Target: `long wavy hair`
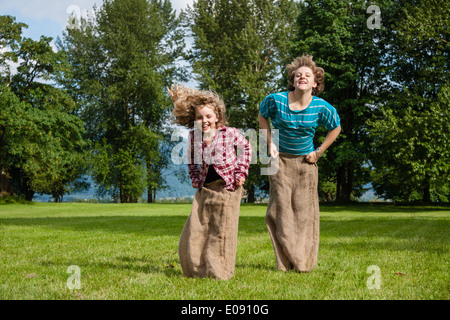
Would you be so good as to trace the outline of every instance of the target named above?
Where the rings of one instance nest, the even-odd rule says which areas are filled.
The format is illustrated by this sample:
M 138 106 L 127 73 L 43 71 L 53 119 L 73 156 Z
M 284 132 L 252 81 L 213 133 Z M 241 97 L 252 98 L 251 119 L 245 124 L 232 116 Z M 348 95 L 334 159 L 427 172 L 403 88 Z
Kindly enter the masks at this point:
M 226 108 L 224 102 L 216 92 L 210 91 L 205 91 L 187 88 L 182 85 L 176 84 L 169 89 L 167 89 L 174 105 L 172 113 L 175 117 L 175 123 L 189 128 L 194 128 L 195 116 L 195 110 L 198 108 L 202 108 L 206 106 L 211 107 L 218 119 L 216 126 L 221 127 L 227 124 L 226 117 Z

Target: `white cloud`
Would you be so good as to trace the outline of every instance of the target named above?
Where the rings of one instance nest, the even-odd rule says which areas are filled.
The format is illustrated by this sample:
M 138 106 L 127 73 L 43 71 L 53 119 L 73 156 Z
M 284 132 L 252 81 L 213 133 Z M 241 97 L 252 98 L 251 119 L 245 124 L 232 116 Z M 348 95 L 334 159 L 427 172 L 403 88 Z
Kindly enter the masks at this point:
M 17 73 L 17 68 L 20 64 L 20 61 L 16 63 L 8 60 L 7 63 L 9 67 L 9 71 L 11 75 L 11 76 Z M 11 50 L 11 49 L 7 47 L 2 47 L 4 48 L 0 48 L 0 54 L 2 54 L 6 52 L 10 52 Z M 2 66 L 1 68 L 0 66 L 0 70 L 2 73 L 6 72 L 6 68 Z
M 51 47 L 53 52 L 56 52 L 54 53 L 58 52 L 58 49 L 55 44 L 54 41 L 51 41 L 50 44 Z

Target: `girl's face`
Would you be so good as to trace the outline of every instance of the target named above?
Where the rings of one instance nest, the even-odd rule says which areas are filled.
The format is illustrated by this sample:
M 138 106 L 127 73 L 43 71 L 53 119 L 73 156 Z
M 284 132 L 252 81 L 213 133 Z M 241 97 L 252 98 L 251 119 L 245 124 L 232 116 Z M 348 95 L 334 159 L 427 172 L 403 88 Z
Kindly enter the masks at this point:
M 203 105 L 205 106 L 197 107 L 195 110 L 195 120 L 198 127 L 202 128 L 202 132 L 205 133 L 211 130 L 212 129 L 216 129 L 216 127 L 218 120 L 217 116 L 213 110 L 211 105 Z
M 307 91 L 311 90 L 317 86 L 317 82 L 315 80 L 313 71 L 309 67 L 303 66 L 302 66 L 295 71 L 293 84 L 294 88 L 303 91 Z

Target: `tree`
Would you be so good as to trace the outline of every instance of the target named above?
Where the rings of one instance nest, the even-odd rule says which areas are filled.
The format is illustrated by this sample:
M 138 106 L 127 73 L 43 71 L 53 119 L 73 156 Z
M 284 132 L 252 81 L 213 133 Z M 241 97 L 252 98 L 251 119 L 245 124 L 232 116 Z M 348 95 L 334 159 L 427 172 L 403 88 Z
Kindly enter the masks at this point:
M 170 101 L 165 93 L 165 87 L 171 83 L 172 78 L 180 75 L 175 63 L 183 47 L 183 40 L 179 28 L 179 21 L 168 0 L 161 1 L 153 0 L 149 1 L 116 0 L 104 1 L 102 7 L 97 10 L 95 16 L 77 23 L 79 28 L 67 29 L 59 46 L 66 52 L 73 67 L 71 80 L 63 83 L 81 107 L 80 114 L 87 126 L 88 137 L 91 142 L 91 151 L 96 161 L 91 161 L 94 181 L 98 184 L 101 191 L 117 197 L 120 202 L 136 202 L 146 187 L 153 190 L 162 186 L 158 174 L 152 171 L 160 160 L 158 145 L 162 144 L 164 123 L 168 118 L 168 108 Z
M 25 107 L 17 97 L 12 93 L 10 88 L 2 84 L 2 90 L 0 94 L 1 99 L 0 100 L 0 167 L 1 171 L 0 182 L 0 197 L 5 196 L 10 196 L 15 195 L 12 185 L 11 178 L 11 156 L 8 151 L 8 146 L 18 129 L 21 117 L 20 117 L 24 112 Z
M 83 126 L 79 118 L 73 114 L 74 102 L 65 91 L 49 83 L 66 67 L 65 56 L 61 53 L 54 53 L 50 45 L 51 38 L 42 36 L 39 41 L 20 37 L 21 29 L 24 25 L 15 23 L 15 19 L 8 16 L 1 16 L 0 32 L 3 36 L 1 62 L 4 69 L 1 75 L 1 84 L 0 142 L 2 176 L 7 178 L 17 194 L 24 195 L 27 200 L 31 200 L 35 192 L 52 194 L 57 202 L 66 193 L 77 187 L 84 186 L 82 182 L 83 163 L 82 158 L 84 142 L 82 138 Z M 13 75 L 7 61 L 18 62 L 17 72 Z
M 402 8 L 400 17 L 395 24 L 390 54 L 391 60 L 388 71 L 394 85 L 392 93 L 380 108 L 380 114 L 376 114 L 370 123 L 369 132 L 373 139 L 373 153 L 372 160 L 374 168 L 373 177 L 375 189 L 378 195 L 399 201 L 409 201 L 420 200 L 425 203 L 432 201 L 449 201 L 449 178 L 450 164 L 449 149 L 450 129 L 448 121 L 450 114 L 448 110 L 450 85 L 448 76 L 450 48 L 447 21 L 450 14 L 450 9 L 446 6 L 442 7 L 440 1 L 416 1 L 412 3 L 405 3 Z
M 364 1 L 324 0 L 306 0 L 301 3 L 300 14 L 297 19 L 298 33 L 291 50 L 291 58 L 306 53 L 313 55 L 317 65 L 323 67 L 326 73 L 323 98 L 336 107 L 341 119 L 342 132 L 333 146 L 326 153 L 321 161 L 320 179 L 321 183 L 325 181 L 328 189 L 330 182 L 336 183 L 336 197 L 338 201 L 349 201 L 361 195 L 364 190 L 364 185 L 370 181 L 369 138 L 366 132 L 366 121 L 371 115 L 373 106 L 379 103 L 380 99 L 389 89 L 385 67 L 385 61 L 389 46 L 389 32 L 388 27 L 393 18 L 389 15 L 396 12 L 391 1 L 379 1 L 379 6 L 383 8 L 382 23 L 379 29 L 368 28 L 367 20 L 371 17 L 367 13 L 368 4 Z M 319 128 L 315 140 L 317 146 L 325 136 L 324 128 Z
M 23 27 L 27 27 L 24 23 L 15 23 L 15 18 L 10 16 L 0 16 L 0 94 L 1 98 L 0 103 L 0 150 L 2 151 L 0 154 L 0 196 L 9 195 L 13 195 L 14 193 L 11 184 L 11 178 L 7 168 L 7 160 L 5 147 L 9 139 L 10 130 L 9 129 L 10 125 L 7 120 L 9 108 L 20 109 L 20 102 L 8 88 L 11 83 L 11 76 L 10 63 L 13 62 L 17 63 L 17 55 L 10 51 L 18 49 L 18 47 Z
M 295 18 L 298 12 L 297 7 L 294 1 L 286 0 L 275 1 L 271 0 L 208 0 L 206 1 L 194 1 L 193 6 L 188 8 L 186 17 L 191 29 L 194 42 L 189 58 L 192 64 L 192 68 L 201 89 L 210 89 L 219 93 L 225 101 L 230 125 L 245 130 L 259 128 L 257 117 L 259 104 L 266 95 L 280 89 L 280 81 L 283 65 L 288 52 L 289 40 L 293 34 Z M 267 181 L 267 177 L 260 178 L 260 162 L 250 165 L 250 172 L 246 182 L 246 188 L 248 192 L 248 202 L 253 202 L 255 198 L 255 187 L 260 186 Z M 257 146 L 253 146 L 255 150 L 252 156 L 255 160 Z
M 450 195 L 449 191 L 450 159 L 449 143 L 450 125 L 448 121 L 450 114 L 448 107 L 450 103 L 450 86 L 446 85 L 440 91 L 437 98 L 423 111 L 418 111 L 408 107 L 400 117 L 391 109 L 383 110 L 383 118 L 372 122 L 373 127 L 370 134 L 375 137 L 373 144 L 375 154 L 379 153 L 373 162 L 375 167 L 373 177 L 373 183 L 376 193 L 382 197 L 399 201 L 414 201 L 420 200 L 425 203 L 436 201 L 448 201 Z
M 21 36 L 22 32 L 22 28 L 27 28 L 28 26 L 23 23 L 19 23 L 15 22 L 15 17 L 4 15 L 6 16 L 0 16 L 0 66 L 1 70 L 0 79 L 3 89 L 11 84 L 11 62 L 17 63 L 18 59 L 17 54 L 13 51 L 18 49 L 20 45 Z M 4 91 L 2 90 L 0 93 Z

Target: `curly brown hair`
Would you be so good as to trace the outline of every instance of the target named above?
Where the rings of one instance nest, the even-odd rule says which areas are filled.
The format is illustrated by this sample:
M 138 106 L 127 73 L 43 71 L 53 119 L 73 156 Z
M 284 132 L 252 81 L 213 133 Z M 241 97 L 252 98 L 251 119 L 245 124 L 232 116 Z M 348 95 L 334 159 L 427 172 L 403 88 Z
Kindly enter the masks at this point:
M 227 124 L 226 117 L 226 108 L 223 101 L 216 92 L 210 91 L 203 91 L 195 89 L 191 89 L 187 88 L 182 85 L 175 84 L 169 89 L 167 89 L 174 105 L 172 113 L 175 117 L 175 123 L 190 128 L 194 128 L 195 116 L 195 110 L 198 108 L 202 108 L 206 106 L 211 107 L 218 119 L 216 126 L 221 127 Z
M 286 67 L 288 74 L 288 90 L 294 90 L 293 82 L 295 75 L 295 71 L 299 68 L 303 66 L 309 67 L 313 71 L 314 77 L 315 82 L 317 82 L 317 86 L 312 90 L 312 95 L 317 95 L 324 91 L 324 75 L 325 73 L 323 68 L 317 67 L 312 55 L 305 54 L 296 58 L 289 64 Z

